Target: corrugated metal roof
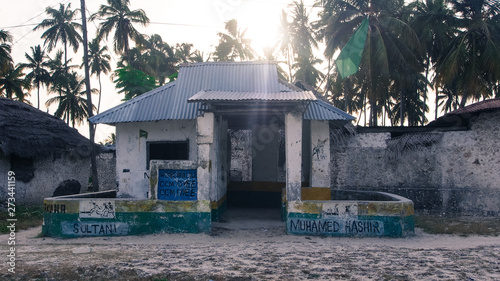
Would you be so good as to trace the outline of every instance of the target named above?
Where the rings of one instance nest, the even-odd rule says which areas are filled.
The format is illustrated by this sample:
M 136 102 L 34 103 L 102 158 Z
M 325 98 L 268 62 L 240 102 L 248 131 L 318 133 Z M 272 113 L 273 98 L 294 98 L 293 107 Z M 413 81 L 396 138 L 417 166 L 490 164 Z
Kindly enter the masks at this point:
M 196 102 L 219 101 L 263 101 L 308 101 L 317 100 L 313 93 L 309 91 L 267 92 L 245 92 L 223 91 L 201 91 L 187 100 L 190 102 Z
M 308 107 L 304 115 L 304 119 L 309 120 L 325 120 L 323 121 L 332 120 L 344 120 L 348 121 L 355 120 L 355 118 L 349 114 L 337 108 L 330 104 L 318 99 L 318 100 L 311 102 Z
M 175 98 L 176 82 L 172 82 L 119 105 L 99 114 L 89 119 L 92 123 L 98 123 L 111 124 L 129 122 L 140 122 L 175 119 L 190 119 L 188 118 L 175 118 L 178 117 L 182 117 L 184 116 L 174 116 L 172 108 L 175 104 L 174 99 Z M 184 117 L 188 117 L 190 112 L 195 112 L 195 115 L 201 106 L 200 104 L 190 104 Z
M 303 98 L 310 94 L 306 92 L 299 92 L 279 82 L 276 64 L 272 62 L 206 62 L 183 65 L 180 68 L 177 81 L 167 84 L 88 119 L 93 123 L 99 123 L 112 124 L 128 122 L 139 122 L 165 120 L 190 119 L 195 119 L 203 107 L 201 103 L 188 103 L 188 99 L 200 92 L 217 92 L 227 94 L 236 92 L 249 93 L 263 97 L 265 93 L 280 93 L 277 95 L 287 95 L 291 93 Z M 342 116 L 341 111 L 330 105 L 317 104 L 314 100 L 305 115 L 311 119 L 322 118 L 317 120 L 341 120 Z M 354 117 L 344 113 L 348 116 L 347 121 Z

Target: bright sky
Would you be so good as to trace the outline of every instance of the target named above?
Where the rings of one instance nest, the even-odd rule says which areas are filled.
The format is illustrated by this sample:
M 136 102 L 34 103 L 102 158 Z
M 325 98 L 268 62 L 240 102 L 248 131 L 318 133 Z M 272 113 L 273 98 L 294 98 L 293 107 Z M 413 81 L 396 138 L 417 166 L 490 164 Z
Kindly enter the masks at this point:
M 161 0 L 130 0 L 132 10 L 141 8 L 145 11 L 151 22 L 147 27 L 138 29 L 146 35 L 160 34 L 165 41 L 171 45 L 178 43 L 193 43 L 195 49 L 201 50 L 207 58 L 209 53 L 213 51 L 218 42 L 217 32 L 224 32 L 224 22 L 234 18 L 238 20 L 238 25 L 242 28 L 247 28 L 247 38 L 252 39 L 252 47 L 261 54 L 264 47 L 271 45 L 276 41 L 280 17 L 282 9 L 286 9 L 293 0 Z M 48 6 L 58 8 L 60 3 L 70 3 L 73 9 L 80 8 L 80 1 L 76 0 L 2 0 L 0 7 L 0 28 L 10 32 L 13 37 L 13 47 L 12 53 L 15 63 L 25 62 L 24 53 L 31 53 L 30 46 L 43 45 L 43 40 L 39 38 L 43 32 L 31 30 L 46 17 L 45 10 Z M 103 77 L 103 94 L 101 108 L 101 112 L 118 104 L 123 97 L 117 94 L 113 84 L 110 79 Z M 114 127 L 98 124 L 96 134 L 96 141 L 102 141 L 114 131 Z M 87 10 L 91 13 L 95 13 L 101 4 L 105 4 L 106 0 L 86 0 Z M 312 7 L 314 0 L 303 0 L 310 14 L 310 20 L 316 16 L 318 9 Z M 95 36 L 96 24 L 88 23 L 88 36 L 90 40 Z M 73 57 L 73 63 L 80 64 L 83 47 L 78 54 L 69 54 L 68 57 Z M 46 111 L 45 102 L 49 97 L 44 92 L 41 98 L 41 105 L 40 109 Z M 86 124 L 78 128 L 82 135 L 88 136 L 88 128 Z M 30 100 L 36 107 L 36 90 L 33 90 Z M 112 53 L 112 59 L 111 66 L 115 68 L 118 56 Z M 98 88 L 97 80 L 91 80 L 91 86 Z M 108 49 L 112 50 L 112 42 L 106 42 Z M 93 102 L 97 105 L 97 96 L 93 96 Z M 49 109 L 49 113 L 56 111 L 54 107 Z M 48 55 L 54 57 L 55 49 Z

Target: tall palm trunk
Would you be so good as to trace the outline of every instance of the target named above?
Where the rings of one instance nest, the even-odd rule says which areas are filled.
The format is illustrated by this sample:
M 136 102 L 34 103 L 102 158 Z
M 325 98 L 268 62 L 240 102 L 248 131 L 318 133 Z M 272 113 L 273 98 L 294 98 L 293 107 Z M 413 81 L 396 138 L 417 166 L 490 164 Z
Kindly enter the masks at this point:
M 37 81 L 37 109 L 40 109 L 40 83 L 41 82 Z
M 102 86 L 101 82 L 101 78 L 100 74 L 98 74 L 99 90 L 99 98 L 98 102 L 97 113 L 95 114 L 99 114 L 101 99 Z
M 435 92 L 435 119 L 439 118 L 438 117 L 439 98 L 439 93 L 438 89 L 439 89 L 437 85 L 436 84 L 434 88 Z
M 84 58 L 85 72 L 85 79 L 87 102 L 87 109 L 89 118 L 93 116 L 93 108 L 91 96 L 90 79 L 89 69 L 88 50 L 87 31 L 85 7 L 85 0 L 81 0 L 82 29 L 83 33 Z M 96 156 L 95 141 L 95 133 L 94 126 L 89 120 L 89 131 L 91 159 L 92 190 L 95 192 L 99 190 L 98 176 Z
M 68 72 L 68 68 L 67 63 L 68 62 L 67 57 L 67 44 L 65 41 L 64 46 L 64 51 L 65 49 L 64 53 L 65 59 L 64 66 L 66 73 Z
M 400 123 L 401 121 L 400 126 L 403 127 L 404 125 L 404 92 L 402 89 L 400 92 Z

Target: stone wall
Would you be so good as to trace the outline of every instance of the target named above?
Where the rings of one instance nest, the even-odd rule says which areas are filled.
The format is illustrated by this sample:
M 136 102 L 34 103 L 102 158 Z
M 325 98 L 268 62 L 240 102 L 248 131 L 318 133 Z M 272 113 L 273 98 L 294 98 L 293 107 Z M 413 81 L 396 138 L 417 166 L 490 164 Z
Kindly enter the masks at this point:
M 100 191 L 117 189 L 116 168 L 116 154 L 114 150 L 109 152 L 101 153 L 97 156 L 97 162 L 99 182 L 99 187 Z
M 86 190 L 88 185 L 90 170 L 90 158 L 81 156 L 75 153 L 56 153 L 52 156 L 32 160 L 32 166 L 33 176 L 26 178 L 27 171 L 16 172 L 15 192 L 15 196 L 16 204 L 21 205 L 42 204 L 44 198 L 51 197 L 59 184 L 65 180 L 69 180 L 73 179 L 78 181 L 82 187 L 82 191 Z M 9 157 L 0 158 L 0 200 L 6 203 L 7 193 L 7 173 L 12 169 L 11 162 Z
M 56 152 L 52 156 L 34 159 L 29 166 L 21 170 L 16 171 L 15 196 L 17 204 L 22 205 L 42 204 L 44 199 L 48 197 L 52 197 L 59 184 L 66 180 L 77 180 L 81 186 L 80 193 L 87 192 L 90 174 L 90 158 L 74 152 Z M 116 189 L 116 158 L 114 152 L 100 153 L 97 159 L 98 162 L 100 189 L 105 190 Z M 7 182 L 8 171 L 12 171 L 12 166 L 10 157 L 0 156 L 0 200 L 6 203 L 7 193 Z
M 349 137 L 345 143 L 331 143 L 332 181 L 332 189 L 344 189 L 386 191 L 404 196 L 414 201 L 416 210 L 436 213 L 491 216 L 500 215 L 500 133 L 500 111 L 481 114 L 470 118 L 470 130 L 462 131 L 443 131 L 437 130 L 431 133 L 440 135 L 440 140 L 429 146 L 419 146 L 412 150 L 402 152 L 399 158 L 395 159 L 394 152 L 388 149 L 387 141 L 391 139 L 391 133 L 362 133 Z

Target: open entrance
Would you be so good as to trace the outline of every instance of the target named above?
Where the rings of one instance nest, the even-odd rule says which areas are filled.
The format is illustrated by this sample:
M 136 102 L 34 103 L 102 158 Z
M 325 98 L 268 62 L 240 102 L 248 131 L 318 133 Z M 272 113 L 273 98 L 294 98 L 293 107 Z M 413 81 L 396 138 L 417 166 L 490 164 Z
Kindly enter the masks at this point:
M 230 174 L 226 197 L 227 203 L 227 213 L 222 217 L 223 221 L 244 219 L 245 220 L 281 220 L 282 206 L 282 191 L 286 188 L 285 155 L 285 136 L 284 115 L 273 114 L 255 116 L 231 116 L 228 120 L 228 138 Z M 303 179 L 308 179 L 308 175 L 303 175 Z
M 285 168 L 284 125 L 281 116 L 276 115 L 256 116 L 232 116 L 228 124 L 228 130 L 230 146 L 230 179 L 227 192 L 227 202 L 229 210 L 237 208 L 270 209 L 275 209 L 278 214 L 281 207 L 281 192 L 285 185 Z

